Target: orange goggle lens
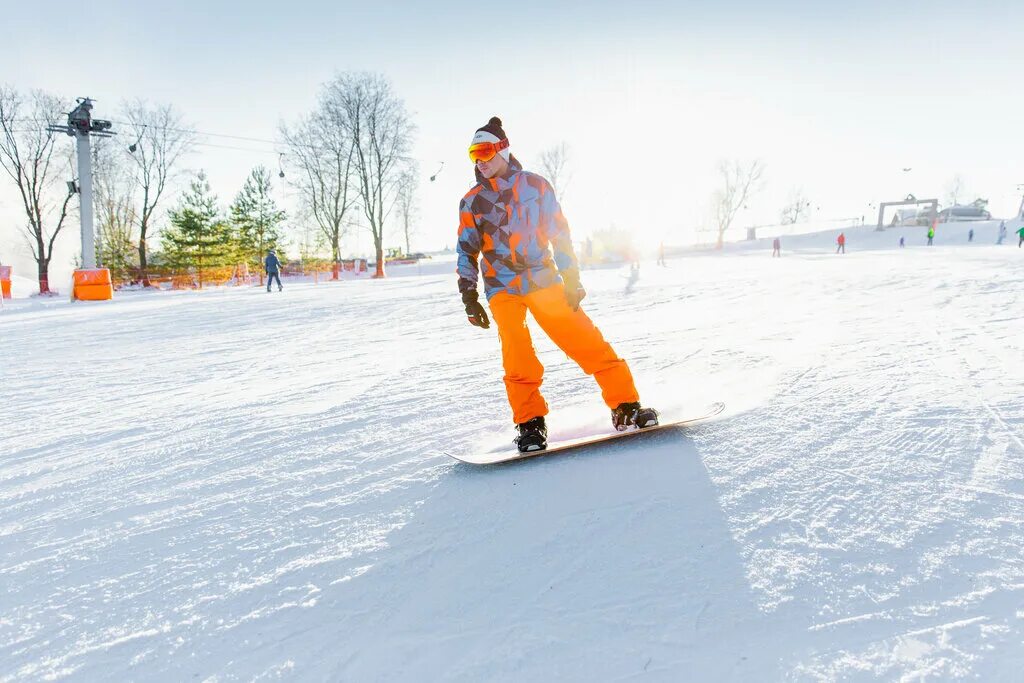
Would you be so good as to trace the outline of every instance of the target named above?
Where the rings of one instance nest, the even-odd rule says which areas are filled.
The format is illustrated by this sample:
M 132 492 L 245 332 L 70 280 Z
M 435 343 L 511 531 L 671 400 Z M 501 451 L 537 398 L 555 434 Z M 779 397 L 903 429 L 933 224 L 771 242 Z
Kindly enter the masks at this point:
M 509 147 L 509 141 L 506 139 L 496 143 L 490 142 L 485 142 L 473 144 L 469 148 L 469 157 L 475 163 L 482 161 L 490 161 L 501 150 Z

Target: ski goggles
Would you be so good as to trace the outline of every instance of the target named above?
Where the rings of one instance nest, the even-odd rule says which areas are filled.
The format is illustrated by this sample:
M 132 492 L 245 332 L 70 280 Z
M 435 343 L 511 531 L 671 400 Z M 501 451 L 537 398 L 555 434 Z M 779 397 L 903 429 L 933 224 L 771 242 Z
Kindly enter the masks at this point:
M 509 147 L 509 141 L 506 139 L 496 143 L 492 142 L 485 142 L 475 143 L 470 146 L 468 151 L 470 159 L 475 163 L 483 161 L 484 162 L 490 161 L 500 151 Z

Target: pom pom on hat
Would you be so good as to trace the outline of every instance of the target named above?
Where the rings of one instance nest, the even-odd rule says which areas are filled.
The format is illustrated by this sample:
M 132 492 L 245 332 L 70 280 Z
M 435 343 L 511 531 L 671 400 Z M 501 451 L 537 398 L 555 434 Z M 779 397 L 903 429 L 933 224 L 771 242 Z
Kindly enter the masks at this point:
M 508 139 L 502 127 L 502 122 L 500 118 L 495 116 L 490 118 L 490 119 L 486 125 L 478 129 L 478 131 L 485 131 L 495 136 L 499 140 Z

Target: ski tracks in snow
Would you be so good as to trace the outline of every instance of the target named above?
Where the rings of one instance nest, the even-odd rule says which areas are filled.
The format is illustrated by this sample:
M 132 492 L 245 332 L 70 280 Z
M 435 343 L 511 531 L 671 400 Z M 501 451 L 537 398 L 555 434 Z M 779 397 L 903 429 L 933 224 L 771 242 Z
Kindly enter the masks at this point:
M 807 628 L 809 647 L 790 659 L 793 677 L 827 680 L 855 677 L 960 677 L 1007 678 L 1020 668 L 1024 589 L 1024 497 L 1024 453 L 1019 436 L 1024 377 L 1011 328 L 1020 328 L 1020 317 L 1004 318 L 1005 312 L 1021 309 L 1020 281 L 996 290 L 975 285 L 990 280 L 995 274 L 943 261 L 941 266 L 914 262 L 921 267 L 877 286 L 870 278 L 837 285 L 856 288 L 855 295 L 838 297 L 844 308 L 827 343 L 813 353 L 805 346 L 807 367 L 794 367 L 777 400 L 710 431 L 705 444 L 717 454 L 707 460 L 746 558 L 748 575 L 761 597 L 761 606 L 795 628 Z
M 511 438 L 495 333 L 466 326 L 450 275 L 288 288 L 282 295 L 243 290 L 119 298 L 115 305 L 61 306 L 0 319 L 5 342 L 20 352 L 0 367 L 9 407 L 0 441 L 0 632 L 0 679 L 396 679 L 708 679 L 1007 678 L 1024 668 L 1024 472 L 1019 265 L 1006 250 L 977 248 L 969 257 L 950 249 L 802 257 L 697 257 L 673 261 L 671 269 L 645 269 L 628 298 L 615 271 L 587 271 L 588 311 L 633 369 L 645 401 L 669 411 L 725 400 L 725 418 L 684 433 L 655 435 L 641 452 L 614 447 L 497 470 L 469 470 L 436 453 Z M 554 424 L 581 413 L 607 420 L 594 384 L 537 334 Z

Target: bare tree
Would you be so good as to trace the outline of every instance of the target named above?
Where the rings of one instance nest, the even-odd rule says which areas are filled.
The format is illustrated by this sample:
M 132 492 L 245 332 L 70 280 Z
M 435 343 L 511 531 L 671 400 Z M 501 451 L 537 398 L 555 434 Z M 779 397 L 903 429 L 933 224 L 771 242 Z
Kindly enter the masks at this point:
M 809 202 L 800 187 L 791 191 L 788 203 L 784 206 L 780 212 L 780 223 L 783 225 L 791 225 L 807 219 L 809 215 L 810 202 Z
M 347 224 L 346 215 L 353 206 L 357 193 L 352 183 L 353 173 L 354 146 L 347 128 L 336 123 L 331 112 L 336 107 L 328 102 L 333 92 L 326 87 L 316 110 L 293 126 L 280 125 L 281 133 L 289 149 L 284 162 L 296 172 L 297 179 L 290 183 L 298 190 L 303 213 L 311 217 L 331 248 L 333 262 L 339 265 L 341 257 L 341 240 Z M 337 279 L 339 270 L 335 267 L 333 277 Z
M 136 271 L 137 243 L 134 238 L 134 227 L 138 218 L 134 195 L 135 185 L 130 173 L 131 167 L 123 146 L 108 138 L 97 138 L 94 142 L 94 177 L 95 205 L 98 233 L 98 249 L 101 263 L 112 271 L 116 278 L 123 279 Z
M 417 212 L 415 198 L 418 182 L 418 167 L 414 164 L 409 164 L 403 172 L 399 179 L 396 203 L 404 234 L 405 242 L 405 255 L 411 254 L 410 236 L 415 231 L 414 222 Z
M 759 183 L 764 171 L 764 165 L 758 160 L 753 161 L 749 166 L 745 167 L 738 161 L 721 161 L 719 168 L 723 186 L 716 190 L 713 198 L 717 227 L 717 241 L 716 248 L 722 249 L 724 233 L 728 230 L 740 209 L 759 188 Z
M 390 82 L 380 75 L 368 73 L 339 74 L 328 86 L 333 119 L 348 130 L 354 145 L 354 170 L 363 212 L 373 236 L 376 259 L 376 278 L 384 277 L 383 231 L 386 220 L 395 203 L 401 175 L 408 159 L 405 155 L 410 146 L 415 127 L 407 113 L 403 101 L 394 94 Z
M 181 115 L 170 105 L 150 105 L 140 99 L 125 105 L 124 109 L 128 122 L 128 128 L 121 133 L 122 137 L 133 141 L 129 147 L 134 165 L 134 181 L 137 192 L 141 193 L 141 204 L 137 205 L 139 267 L 142 284 L 149 287 L 147 238 L 154 232 L 154 217 L 156 209 L 177 172 L 182 159 L 192 148 L 196 135 L 183 122 Z
M 568 164 L 570 155 L 568 143 L 562 142 L 543 151 L 540 158 L 542 173 L 551 185 L 557 200 L 561 203 L 568 186 L 571 176 L 568 171 Z
M 961 199 L 967 196 L 966 184 L 964 178 L 959 174 L 955 174 L 947 186 L 947 198 L 949 206 L 955 206 L 959 205 Z
M 55 151 L 55 137 L 60 134 L 48 130 L 47 123 L 59 123 L 62 117 L 62 107 L 58 97 L 39 91 L 31 91 L 26 99 L 11 87 L 3 86 L 0 90 L 0 165 L 17 187 L 27 219 L 26 231 L 31 252 L 36 262 L 40 295 L 49 293 L 48 272 L 55 242 L 65 225 L 73 193 L 62 183 L 61 170 L 70 169 L 70 153 Z

